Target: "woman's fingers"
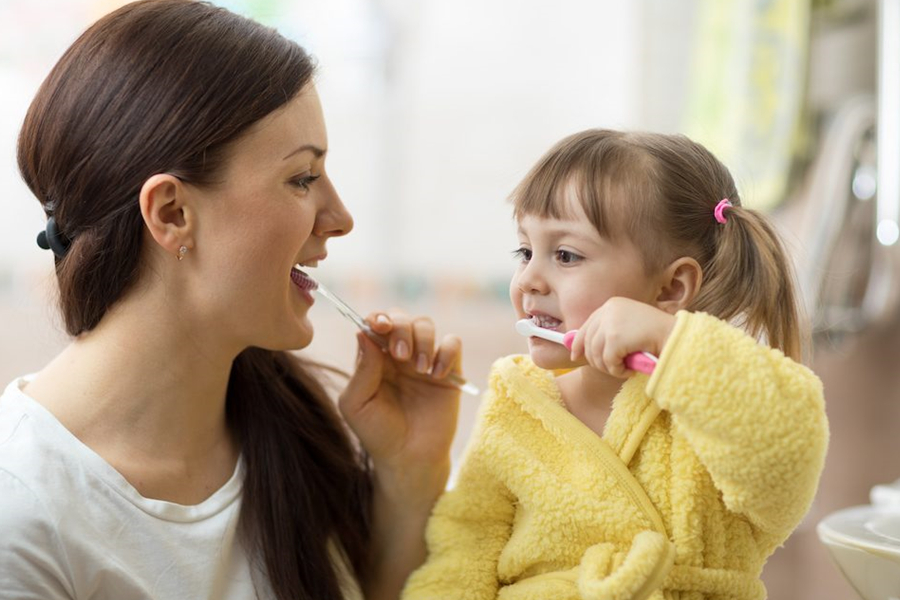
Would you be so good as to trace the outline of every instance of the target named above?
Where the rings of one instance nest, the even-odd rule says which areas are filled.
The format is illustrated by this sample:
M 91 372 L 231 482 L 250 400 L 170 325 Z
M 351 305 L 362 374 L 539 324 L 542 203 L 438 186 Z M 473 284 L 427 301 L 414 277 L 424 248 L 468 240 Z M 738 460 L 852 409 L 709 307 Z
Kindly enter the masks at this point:
M 412 320 L 413 352 L 413 358 L 416 371 L 421 374 L 428 373 L 431 367 L 435 351 L 435 327 L 433 322 L 430 318 L 424 317 L 420 317 Z
M 377 393 L 382 382 L 385 357 L 380 348 L 362 332 L 358 332 L 357 337 L 359 348 L 356 368 L 339 399 L 339 407 L 342 413 L 349 422 L 353 423 L 353 417 L 362 411 L 368 403 Z
M 411 319 L 402 312 L 394 311 L 371 313 L 366 319 L 373 331 L 383 336 L 387 341 L 387 350 L 394 359 L 401 362 L 409 360 L 412 355 L 413 345 Z
M 433 321 L 427 317 L 411 317 L 399 310 L 371 313 L 367 319 L 373 331 L 384 337 L 387 341 L 387 348 L 392 358 L 399 363 L 408 363 L 419 373 L 424 374 L 429 372 L 434 364 L 435 350 L 435 327 Z
M 445 335 L 435 353 L 432 374 L 434 378 L 441 379 L 453 372 L 459 372 L 460 370 L 462 355 L 462 343 L 460 338 L 454 335 Z

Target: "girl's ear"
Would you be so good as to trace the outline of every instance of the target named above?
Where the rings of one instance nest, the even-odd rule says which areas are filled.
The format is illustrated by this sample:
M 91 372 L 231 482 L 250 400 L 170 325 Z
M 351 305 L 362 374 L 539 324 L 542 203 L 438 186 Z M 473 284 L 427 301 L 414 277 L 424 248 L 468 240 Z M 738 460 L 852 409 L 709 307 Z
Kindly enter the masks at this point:
M 142 186 L 139 199 L 142 216 L 151 236 L 165 252 L 177 257 L 182 246 L 190 250 L 194 245 L 194 213 L 187 200 L 187 195 L 182 181 L 173 175 L 165 174 L 157 174 L 150 177 Z
M 702 269 L 697 261 L 690 257 L 681 257 L 673 262 L 662 271 L 662 279 L 656 301 L 656 307 L 668 313 L 673 314 L 690 306 L 699 291 L 702 281 Z

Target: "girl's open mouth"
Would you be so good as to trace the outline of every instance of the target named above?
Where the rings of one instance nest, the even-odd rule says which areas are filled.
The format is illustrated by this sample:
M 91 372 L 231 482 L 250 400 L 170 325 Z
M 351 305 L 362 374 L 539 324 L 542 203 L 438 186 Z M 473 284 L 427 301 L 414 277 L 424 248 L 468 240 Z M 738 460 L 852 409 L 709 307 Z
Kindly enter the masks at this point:
M 532 315 L 531 319 L 534 325 L 546 329 L 555 330 L 563 323 L 559 319 L 545 315 Z

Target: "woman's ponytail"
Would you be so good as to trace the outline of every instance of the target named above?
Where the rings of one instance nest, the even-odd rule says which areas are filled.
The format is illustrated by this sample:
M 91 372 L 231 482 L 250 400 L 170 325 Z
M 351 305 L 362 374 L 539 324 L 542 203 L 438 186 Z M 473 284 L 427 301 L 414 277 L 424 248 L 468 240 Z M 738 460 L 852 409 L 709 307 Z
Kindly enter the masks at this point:
M 345 557 L 356 578 L 364 577 L 368 556 L 371 486 L 364 455 L 353 446 L 334 405 L 310 365 L 306 365 L 289 353 L 250 348 L 241 353 L 234 362 L 228 388 L 226 409 L 228 418 L 242 445 L 245 474 L 241 525 L 244 542 L 252 549 L 251 555 L 262 559 L 271 584 L 281 598 L 338 599 L 341 595 L 340 569 L 334 564 Z

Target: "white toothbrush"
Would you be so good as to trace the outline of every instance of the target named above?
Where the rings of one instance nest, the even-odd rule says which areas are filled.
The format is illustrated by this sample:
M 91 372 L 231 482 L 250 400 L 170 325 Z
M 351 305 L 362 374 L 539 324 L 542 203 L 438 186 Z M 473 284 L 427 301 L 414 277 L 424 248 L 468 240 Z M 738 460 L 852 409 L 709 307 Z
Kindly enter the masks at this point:
M 307 279 L 316 285 L 312 290 L 316 292 L 323 298 L 327 300 L 345 317 L 352 322 L 380 347 L 384 350 L 388 350 L 389 343 L 386 337 L 373 331 L 366 321 L 354 310 L 336 295 L 319 282 L 306 274 Z M 444 380 L 466 393 L 477 397 L 480 393 L 478 388 L 455 373 L 450 373 Z
M 536 337 L 560 344 L 570 349 L 578 330 L 572 330 L 564 333 L 543 328 L 538 326 L 530 319 L 522 319 L 516 322 L 516 332 L 526 337 Z M 658 361 L 657 357 L 647 352 L 638 352 L 627 355 L 624 362 L 628 369 L 648 374 L 652 373 Z

